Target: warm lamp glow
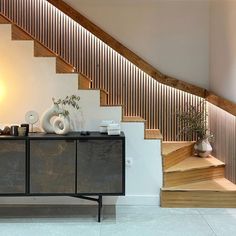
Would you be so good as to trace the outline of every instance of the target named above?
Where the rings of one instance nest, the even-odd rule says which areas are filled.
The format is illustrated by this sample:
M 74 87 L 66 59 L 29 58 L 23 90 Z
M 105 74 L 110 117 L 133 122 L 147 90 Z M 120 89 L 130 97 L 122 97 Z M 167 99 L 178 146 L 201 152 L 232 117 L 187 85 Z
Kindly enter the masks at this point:
M 2 100 L 5 94 L 5 88 L 4 84 L 0 79 L 0 102 Z

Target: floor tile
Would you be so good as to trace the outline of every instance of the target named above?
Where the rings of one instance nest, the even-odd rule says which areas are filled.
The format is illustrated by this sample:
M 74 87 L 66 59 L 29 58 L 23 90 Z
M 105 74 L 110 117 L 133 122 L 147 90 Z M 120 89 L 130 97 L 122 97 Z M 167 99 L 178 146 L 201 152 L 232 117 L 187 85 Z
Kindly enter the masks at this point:
M 228 214 L 215 215 L 211 214 L 213 215 L 203 215 L 203 216 L 206 220 L 212 229 L 213 229 L 217 236 L 235 236 L 236 234 L 236 215 L 230 214 L 232 215 Z
M 216 213 L 216 215 L 227 214 L 232 214 L 236 215 L 236 208 L 198 208 L 198 210 L 200 213 L 201 214 L 211 215 L 211 214 L 215 215 Z
M 18 224 L 0 223 L 0 235 L 3 236 L 57 236 L 73 236 L 77 235 L 82 236 L 99 236 L 100 234 L 100 229 L 101 225 L 97 223 L 93 225 L 85 225 L 71 224 L 63 223 L 65 224 L 41 223 L 30 223 L 24 224 L 26 223 Z
M 126 221 L 121 219 L 114 221 L 103 221 L 101 229 L 101 236 L 140 236 L 145 236 L 143 235 L 152 236 L 170 235 L 177 236 L 213 236 L 215 235 L 203 217 L 199 215 L 162 215 L 156 216 L 152 218 L 147 217 L 144 213 L 142 221 L 139 219 L 133 219 L 133 221 Z

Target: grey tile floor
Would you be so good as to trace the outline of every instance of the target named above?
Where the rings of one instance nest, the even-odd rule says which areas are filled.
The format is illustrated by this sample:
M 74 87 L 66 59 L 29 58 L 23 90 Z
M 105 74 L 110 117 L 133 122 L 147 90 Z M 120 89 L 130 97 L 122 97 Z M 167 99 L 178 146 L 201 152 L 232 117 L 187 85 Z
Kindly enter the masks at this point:
M 187 236 L 206 236 L 210 235 L 225 236 L 236 236 L 236 209 L 179 209 L 161 208 L 157 206 L 103 206 L 103 219 L 100 224 L 96 222 L 96 215 L 97 211 L 94 206 L 63 206 L 44 207 L 40 206 L 32 207 L 24 207 L 20 206 L 12 208 L 13 207 L 0 207 L 0 236 L 91 236 L 151 236 L 172 235 L 176 236 L 180 235 Z

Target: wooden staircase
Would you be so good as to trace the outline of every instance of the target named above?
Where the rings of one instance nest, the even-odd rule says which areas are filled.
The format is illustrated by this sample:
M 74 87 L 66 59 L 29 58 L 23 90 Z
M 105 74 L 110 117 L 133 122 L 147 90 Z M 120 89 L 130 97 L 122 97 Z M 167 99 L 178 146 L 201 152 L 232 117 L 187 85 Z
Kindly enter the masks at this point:
M 96 89 L 92 88 L 91 83 L 92 85 L 92 80 L 85 75 L 77 71 L 75 67 L 68 63 L 58 55 L 54 52 L 45 46 L 32 36 L 5 17 L 2 15 L 0 15 L 0 24 L 11 24 L 12 30 L 12 40 L 26 40 L 33 41 L 34 45 L 34 57 L 52 57 L 56 58 L 56 73 L 61 74 L 69 74 L 73 73 L 78 75 L 78 89 L 83 90 L 100 90 L 100 106 L 108 107 L 111 106 L 121 106 L 123 113 L 124 104 L 118 104 L 108 105 L 108 92 L 103 89 Z M 144 139 L 162 139 L 162 135 L 158 129 L 146 129 L 146 121 L 141 117 L 135 116 L 131 116 L 127 117 L 122 114 L 122 122 L 144 122 Z
M 214 157 L 210 156 L 207 158 L 200 158 L 193 155 L 193 142 L 164 142 L 162 154 L 163 156 L 163 187 L 161 190 L 161 206 L 164 207 L 236 207 L 236 185 L 224 178 L 224 172 L 225 164 Z

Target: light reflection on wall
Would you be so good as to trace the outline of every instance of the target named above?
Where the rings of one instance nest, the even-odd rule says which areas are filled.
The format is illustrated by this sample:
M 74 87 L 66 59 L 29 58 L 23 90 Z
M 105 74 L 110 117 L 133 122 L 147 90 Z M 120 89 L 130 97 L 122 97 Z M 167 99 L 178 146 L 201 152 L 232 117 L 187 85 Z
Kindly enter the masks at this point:
M 215 140 L 213 144 L 213 150 L 214 150 L 213 154 L 219 159 L 223 161 L 226 165 L 225 176 L 230 180 L 236 184 L 236 117 L 229 113 L 212 104 L 208 103 L 209 124 L 210 130 L 213 134 Z
M 5 85 L 3 81 L 1 79 L 0 82 L 0 102 L 4 99 L 6 91 Z

